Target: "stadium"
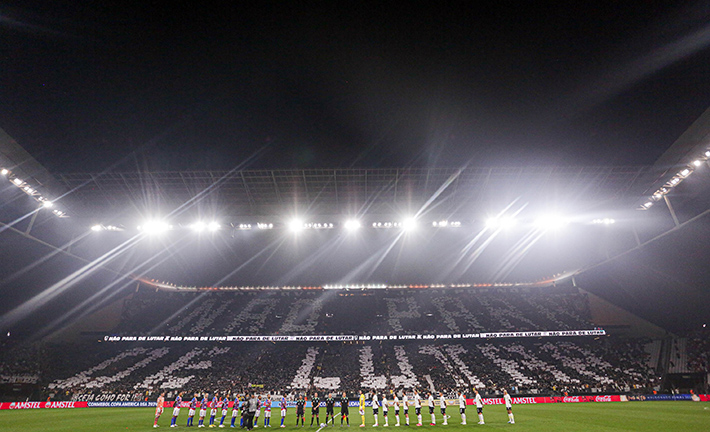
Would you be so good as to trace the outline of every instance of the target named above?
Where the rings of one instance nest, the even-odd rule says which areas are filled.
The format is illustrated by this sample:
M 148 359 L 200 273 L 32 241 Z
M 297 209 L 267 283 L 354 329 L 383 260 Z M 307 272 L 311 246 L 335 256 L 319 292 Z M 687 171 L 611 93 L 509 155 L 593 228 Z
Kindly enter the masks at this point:
M 22 67 L 36 67 L 87 90 L 43 98 L 26 83 L 48 77 L 18 78 L 14 69 L 7 72 L 9 106 L 0 111 L 0 407 L 2 430 L 142 430 L 153 427 L 364 427 L 523 428 L 527 430 L 704 430 L 710 422 L 709 232 L 710 222 L 710 126 L 705 33 L 694 33 L 652 50 L 672 59 L 671 48 L 695 49 L 670 64 L 692 70 L 667 91 L 689 90 L 693 102 L 676 102 L 676 121 L 660 82 L 676 82 L 659 70 L 609 75 L 620 82 L 635 75 L 629 86 L 608 86 L 623 103 L 592 101 L 602 90 L 586 94 L 589 105 L 574 115 L 594 119 L 575 130 L 627 128 L 650 142 L 643 157 L 599 131 L 569 146 L 592 146 L 577 159 L 536 157 L 545 147 L 534 108 L 527 123 L 501 99 L 505 120 L 530 131 L 531 148 L 490 143 L 436 144 L 484 127 L 445 119 L 443 104 L 456 104 L 459 117 L 475 111 L 446 85 L 466 86 L 464 76 L 451 70 L 436 106 L 422 150 L 410 158 L 402 141 L 416 141 L 419 111 L 374 111 L 389 80 L 369 64 L 367 86 L 351 90 L 295 75 L 281 88 L 261 68 L 277 52 L 295 72 L 304 63 L 325 76 L 332 71 L 312 58 L 329 57 L 301 40 L 295 53 L 283 54 L 280 45 L 291 38 L 290 19 L 272 4 L 278 50 L 256 29 L 239 30 L 260 49 L 239 54 L 257 92 L 221 82 L 201 93 L 192 86 L 201 73 L 150 86 L 135 71 L 136 89 L 122 81 L 122 65 L 171 64 L 155 51 L 182 39 L 148 40 L 139 19 L 126 11 L 81 9 L 111 42 L 107 56 L 71 52 L 67 59 L 42 56 L 51 44 L 85 45 L 86 29 L 71 27 L 44 8 L 0 10 L 6 30 L 18 45 L 14 56 Z M 298 92 L 327 93 L 337 87 L 349 103 L 362 96 L 360 110 L 338 114 L 348 118 L 393 115 L 384 125 L 361 124 L 360 134 L 370 127 L 381 137 L 364 139 L 348 128 L 329 124 L 343 106 L 307 98 Z M 330 27 L 335 11 L 295 12 L 298 17 L 324 24 L 303 37 L 328 33 L 321 46 L 370 46 Z M 408 41 L 451 34 L 470 36 L 467 28 L 415 31 L 404 18 Z M 111 45 L 123 25 L 145 48 Z M 100 79 L 82 77 L 95 61 L 118 69 Z M 426 69 L 407 68 L 398 78 L 423 85 Z M 144 14 L 164 13 L 182 23 L 193 11 L 166 11 L 157 5 Z M 262 9 L 235 9 L 229 13 L 260 23 Z M 250 109 L 239 112 L 222 94 L 243 97 Z M 229 19 L 211 15 L 209 37 L 220 40 L 214 28 Z M 658 95 L 650 97 L 644 81 L 655 74 Z M 83 109 L 106 95 L 110 109 Z M 121 144 L 93 141 L 92 133 L 110 135 Z M 121 87 L 138 115 L 124 113 Z M 426 48 L 410 48 L 417 61 L 426 61 Z M 298 147 L 304 135 L 321 146 Z M 461 18 L 453 11 L 439 12 L 453 22 Z M 186 113 L 175 108 L 190 99 Z M 645 20 L 629 9 L 628 19 Z M 180 103 L 169 97 L 179 87 Z M 320 123 L 314 135 L 307 122 Z M 554 154 L 574 151 L 559 146 Z M 190 24 L 190 35 L 202 34 Z

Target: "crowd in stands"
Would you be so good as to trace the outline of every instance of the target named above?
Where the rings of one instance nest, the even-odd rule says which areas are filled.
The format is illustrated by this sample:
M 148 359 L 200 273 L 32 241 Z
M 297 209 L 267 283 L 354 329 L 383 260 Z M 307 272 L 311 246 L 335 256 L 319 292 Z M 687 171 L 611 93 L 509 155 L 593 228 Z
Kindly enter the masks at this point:
M 46 385 L 47 391 L 60 395 L 93 395 L 122 393 L 137 396 L 172 390 L 234 392 L 257 387 L 285 393 L 301 391 L 347 391 L 354 394 L 360 389 L 414 388 L 449 392 L 476 387 L 483 393 L 497 394 L 504 388 L 515 394 L 547 394 L 605 392 L 650 392 L 655 385 L 653 372 L 648 366 L 640 348 L 628 353 L 618 349 L 622 346 L 611 340 L 595 340 L 587 338 L 555 339 L 546 340 L 463 340 L 456 343 L 418 342 L 385 342 L 370 344 L 344 342 L 315 344 L 307 342 L 277 343 L 236 343 L 216 346 L 180 344 L 127 348 L 91 367 L 51 381 Z
M 710 329 L 705 328 L 703 329 L 692 333 L 688 335 L 686 348 L 688 355 L 688 372 L 706 372 L 710 371 Z
M 161 391 L 215 391 L 223 393 L 259 388 L 279 392 L 344 390 L 354 394 L 360 389 L 404 388 L 451 392 L 476 387 L 484 394 L 499 394 L 503 387 L 514 395 L 610 392 L 648 392 L 659 386 L 644 346 L 646 340 L 584 337 L 478 339 L 355 342 L 164 342 L 110 343 L 93 341 L 75 345 L 16 347 L 4 356 L 12 360 L 0 362 L 0 371 L 37 373 L 45 396 L 57 399 L 104 399 L 118 395 L 131 400 L 152 398 Z M 337 293 L 253 293 L 193 295 L 174 293 L 140 293 L 126 302 L 120 332 L 190 335 L 347 334 L 443 334 L 472 332 L 583 329 L 592 328 L 586 298 L 575 292 L 515 292 L 494 290 L 475 293 L 450 290 L 432 290 L 428 292 L 389 292 L 355 291 Z
M 314 291 L 299 292 L 173 293 L 140 291 L 127 301 L 121 326 L 115 330 L 115 334 L 140 334 L 148 331 L 168 335 L 196 335 L 205 336 L 228 335 L 275 335 L 342 334 L 373 335 L 463 333 L 508 331 L 575 330 L 592 328 L 586 296 L 577 292 L 530 289 L 523 292 L 506 290 L 429 289 L 425 290 Z

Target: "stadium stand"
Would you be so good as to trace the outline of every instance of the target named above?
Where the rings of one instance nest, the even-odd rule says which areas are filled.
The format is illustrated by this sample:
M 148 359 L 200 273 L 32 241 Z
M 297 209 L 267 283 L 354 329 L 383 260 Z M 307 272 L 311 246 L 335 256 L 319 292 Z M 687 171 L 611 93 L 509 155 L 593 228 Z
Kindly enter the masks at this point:
M 380 334 L 443 333 L 588 329 L 592 328 L 588 306 L 584 294 L 561 289 L 545 292 L 531 287 L 522 292 L 505 289 L 495 289 L 474 291 L 459 289 L 453 290 L 391 291 L 381 292 L 373 291 L 315 292 L 162 293 L 143 290 L 127 301 L 121 327 L 115 330 L 117 334 L 145 334 L 147 329 L 170 335 L 277 335 L 328 334 Z
M 158 391 L 244 391 L 254 386 L 276 392 L 344 390 L 353 393 L 359 389 L 414 388 L 450 392 L 477 387 L 485 394 L 497 394 L 504 388 L 517 395 L 606 393 L 610 392 L 649 392 L 659 386 L 652 356 L 654 342 L 644 339 L 623 339 L 607 336 L 591 337 L 528 338 L 346 342 L 174 342 L 108 343 L 94 339 L 73 345 L 65 344 L 10 347 L 12 362 L 2 362 L 2 375 L 38 376 L 37 393 L 54 399 L 137 400 L 155 396 Z M 585 296 L 567 288 L 549 290 L 484 290 L 477 292 L 442 290 L 389 292 L 355 291 L 336 293 L 224 293 L 192 294 L 140 291 L 125 301 L 123 318 L 116 331 L 122 333 L 188 335 L 321 334 L 387 334 L 427 332 L 439 334 L 467 331 L 593 329 Z M 707 353 L 707 346 L 697 337 L 690 345 Z

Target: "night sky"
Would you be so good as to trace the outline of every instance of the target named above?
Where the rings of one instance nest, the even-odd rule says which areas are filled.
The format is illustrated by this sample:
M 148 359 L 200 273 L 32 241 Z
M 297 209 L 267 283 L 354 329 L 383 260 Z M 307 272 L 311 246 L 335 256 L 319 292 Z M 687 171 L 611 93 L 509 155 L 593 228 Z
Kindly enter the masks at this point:
M 1 7 L 0 126 L 52 172 L 150 169 L 155 170 L 230 169 L 264 145 L 267 152 L 249 168 L 457 166 L 467 161 L 477 165 L 600 165 L 653 163 L 710 104 L 710 7 L 689 4 L 682 7 L 655 2 L 564 2 L 543 8 L 534 3 L 509 2 L 436 4 L 429 2 L 224 2 L 207 8 L 203 3 L 147 2 L 21 2 Z

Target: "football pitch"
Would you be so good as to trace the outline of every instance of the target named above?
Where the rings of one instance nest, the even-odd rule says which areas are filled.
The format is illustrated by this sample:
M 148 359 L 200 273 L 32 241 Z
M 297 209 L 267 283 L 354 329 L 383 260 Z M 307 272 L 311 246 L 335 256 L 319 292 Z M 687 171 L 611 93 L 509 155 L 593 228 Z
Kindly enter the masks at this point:
M 433 429 L 452 432 L 483 430 L 558 431 L 570 432 L 579 431 L 681 431 L 685 430 L 710 431 L 710 404 L 701 402 L 638 402 L 618 403 L 601 403 L 515 405 L 514 410 L 516 425 L 507 424 L 507 415 L 503 406 L 487 406 L 484 410 L 486 425 L 479 425 L 475 407 L 467 408 L 467 426 L 461 426 L 459 412 L 452 407 L 446 411 L 451 415 L 448 426 L 441 425 L 441 416 L 437 414 L 437 426 L 429 426 L 430 418 L 428 412 L 423 414 L 424 427 L 416 428 L 416 417 L 410 417 L 411 427 L 405 428 L 402 415 L 400 429 Z M 152 430 L 154 408 L 82 408 L 78 409 L 60 409 L 8 410 L 0 411 L 0 430 L 5 432 L 24 431 L 65 431 L 69 432 L 92 431 L 143 431 Z M 285 431 L 295 430 L 295 409 L 289 409 Z M 169 428 L 172 409 L 166 409 L 159 422 L 160 428 Z M 360 418 L 356 410 L 351 409 L 351 430 L 359 430 Z M 187 409 L 183 409 L 178 419 L 178 429 L 186 428 Z M 271 430 L 279 430 L 280 418 L 275 410 Z M 373 418 L 369 408 L 366 417 L 367 429 L 372 430 Z M 317 431 L 320 427 L 309 427 L 310 417 L 309 412 L 306 417 L 306 427 L 297 429 Z M 339 418 L 336 416 L 336 425 L 324 428 L 323 432 L 330 430 L 341 430 Z M 388 429 L 394 428 L 394 415 L 390 410 Z M 229 428 L 230 415 L 225 420 L 225 426 Z M 262 416 L 257 430 L 263 430 Z M 380 426 L 381 430 L 383 422 L 380 414 Z

